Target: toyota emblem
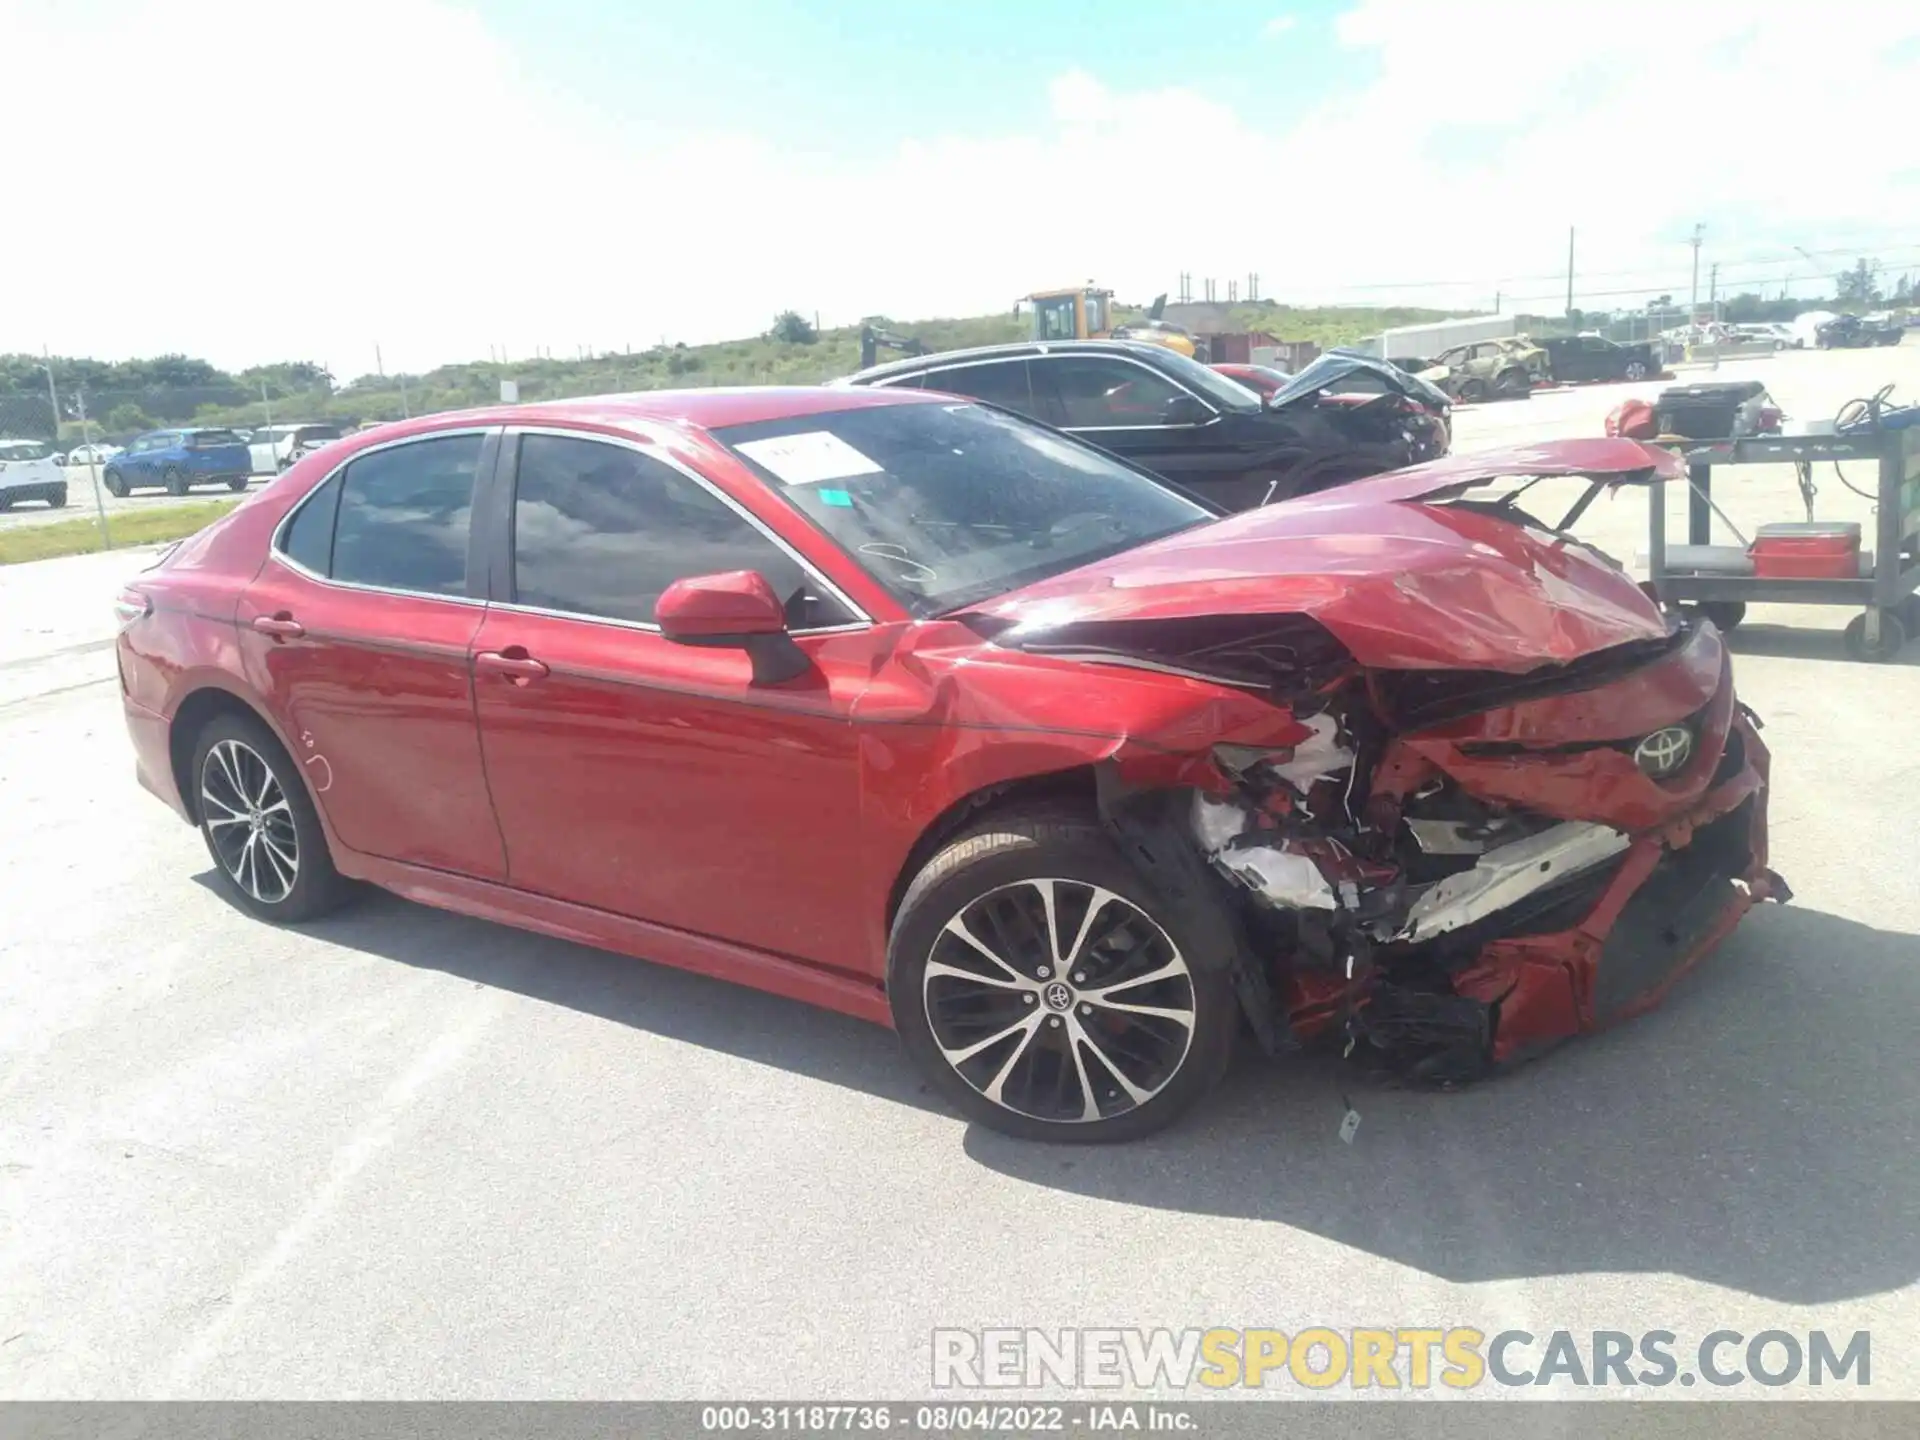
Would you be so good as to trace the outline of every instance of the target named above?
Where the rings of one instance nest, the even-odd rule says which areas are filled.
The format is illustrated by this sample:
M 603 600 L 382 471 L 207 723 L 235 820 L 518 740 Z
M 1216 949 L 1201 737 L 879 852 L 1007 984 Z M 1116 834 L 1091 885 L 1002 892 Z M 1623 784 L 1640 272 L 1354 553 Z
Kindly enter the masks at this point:
M 1671 777 L 1684 768 L 1691 756 L 1693 740 L 1689 731 L 1683 726 L 1670 726 L 1648 734 L 1635 747 L 1633 757 L 1638 768 L 1646 775 L 1657 780 Z
M 1043 998 L 1048 1008 L 1057 1012 L 1064 1012 L 1072 1007 L 1073 999 L 1073 992 L 1066 984 L 1056 981 L 1044 987 Z

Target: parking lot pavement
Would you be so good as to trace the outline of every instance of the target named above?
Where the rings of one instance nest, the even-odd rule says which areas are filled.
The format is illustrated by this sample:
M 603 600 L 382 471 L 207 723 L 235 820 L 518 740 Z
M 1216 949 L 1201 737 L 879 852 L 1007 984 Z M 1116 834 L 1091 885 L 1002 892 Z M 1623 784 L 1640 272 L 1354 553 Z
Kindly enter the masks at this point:
M 68 487 L 68 503 L 63 509 L 55 510 L 40 502 L 24 502 L 0 515 L 0 528 L 92 519 L 96 516 L 96 487 L 99 471 L 83 467 L 65 467 Z M 97 491 L 107 510 L 109 529 L 115 515 L 198 502 L 229 496 L 234 493 L 225 483 L 214 485 L 197 485 L 185 497 L 174 497 L 157 488 L 137 490 L 123 498 L 108 494 L 101 485 Z M 253 476 L 247 489 L 257 489 L 274 477 Z
M 1798 892 L 1794 905 L 1761 909 L 1654 1014 L 1454 1095 L 1351 1085 L 1325 1056 L 1242 1064 L 1194 1122 L 1138 1145 L 1095 1150 L 1025 1145 L 964 1125 L 921 1089 L 887 1032 L 745 990 L 377 896 L 299 932 L 248 923 L 216 897 L 198 838 L 134 786 L 108 653 L 70 651 L 110 633 L 103 614 L 0 651 L 0 899 L 0 1396 L 831 1397 L 926 1394 L 934 1326 L 1413 1326 L 1678 1332 L 1872 1331 L 1871 1396 L 1920 1398 L 1920 1077 L 1907 1061 L 1920 1002 L 1920 876 L 1909 863 L 1920 665 L 1853 665 L 1816 635 L 1744 639 L 1738 674 L 1775 754 L 1773 862 Z M 123 555 L 1 570 L 0 617 L 108 598 Z M 1343 1082 L 1364 1119 L 1352 1146 L 1337 1142 Z M 1524 407 L 1544 427 L 1585 424 L 1571 413 Z

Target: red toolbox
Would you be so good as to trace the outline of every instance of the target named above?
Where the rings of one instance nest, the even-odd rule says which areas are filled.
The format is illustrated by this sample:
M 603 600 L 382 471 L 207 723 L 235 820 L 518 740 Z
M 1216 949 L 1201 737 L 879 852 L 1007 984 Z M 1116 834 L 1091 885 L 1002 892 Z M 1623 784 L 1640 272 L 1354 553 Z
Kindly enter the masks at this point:
M 1795 522 L 1761 525 L 1750 549 L 1755 577 L 1773 579 L 1858 579 L 1861 573 L 1861 524 L 1853 522 Z

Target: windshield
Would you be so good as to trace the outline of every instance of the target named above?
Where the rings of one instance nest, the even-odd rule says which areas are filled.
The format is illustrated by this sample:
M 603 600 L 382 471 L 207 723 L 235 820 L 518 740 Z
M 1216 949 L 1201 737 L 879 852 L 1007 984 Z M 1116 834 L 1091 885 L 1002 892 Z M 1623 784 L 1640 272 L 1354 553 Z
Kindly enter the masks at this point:
M 1249 388 L 1194 359 L 1171 349 L 1165 349 L 1163 355 L 1155 360 L 1171 377 L 1197 392 L 1222 409 L 1244 413 L 1258 413 L 1262 408 L 1261 398 Z
M 50 445 L 44 442 L 28 440 L 0 440 L 0 459 L 11 461 L 30 461 L 50 458 L 53 452 Z
M 959 608 L 1213 519 L 1208 510 L 1099 450 L 999 411 L 972 404 L 927 403 L 877 406 L 720 429 L 712 432 L 780 497 L 840 545 L 915 616 L 926 617 Z

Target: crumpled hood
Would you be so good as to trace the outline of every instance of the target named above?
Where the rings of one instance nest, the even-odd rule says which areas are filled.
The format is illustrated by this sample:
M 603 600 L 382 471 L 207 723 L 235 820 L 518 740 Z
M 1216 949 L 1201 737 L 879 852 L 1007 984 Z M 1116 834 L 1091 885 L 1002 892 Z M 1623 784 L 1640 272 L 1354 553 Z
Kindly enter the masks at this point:
M 1301 614 L 1320 622 L 1364 666 L 1395 669 L 1475 669 L 1520 673 L 1635 641 L 1664 639 L 1669 631 L 1660 610 L 1628 575 L 1585 547 L 1513 520 L 1446 503 L 1479 483 L 1514 476 L 1587 475 L 1602 483 L 1631 483 L 1685 474 L 1676 456 L 1630 439 L 1573 441 L 1457 456 L 1371 478 L 1315 496 L 1234 515 L 998 597 L 971 610 L 1034 634 L 1075 622 L 1178 619 L 1212 615 Z

